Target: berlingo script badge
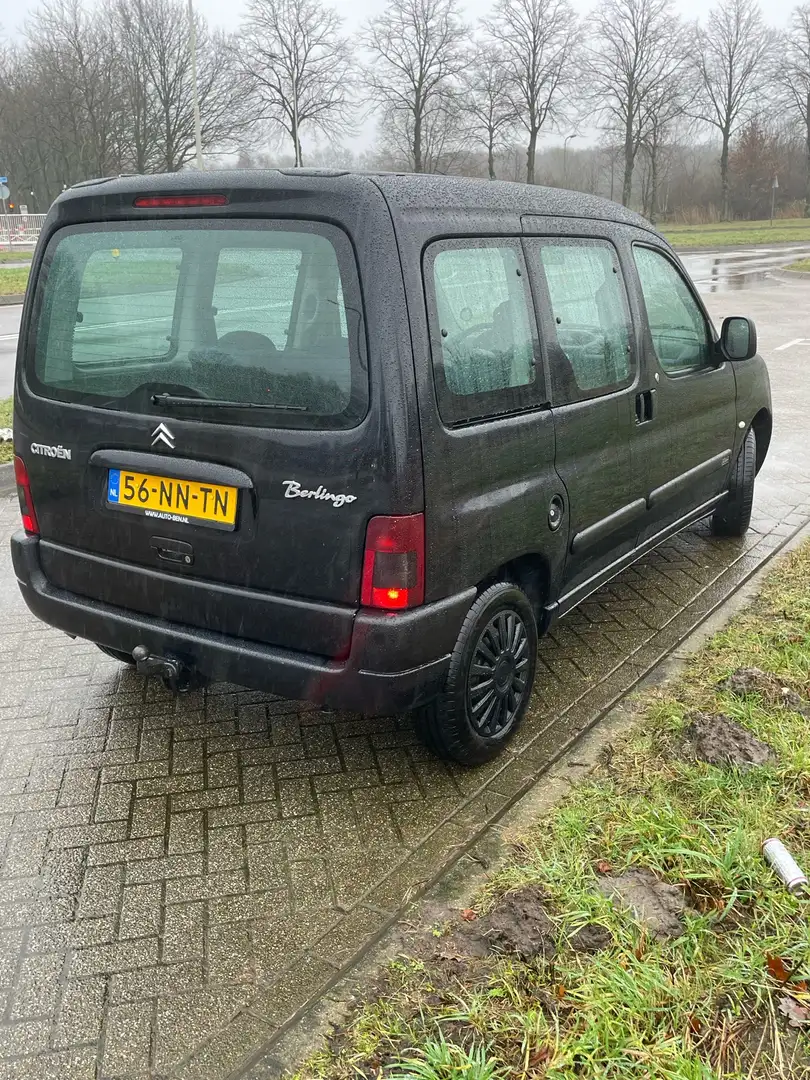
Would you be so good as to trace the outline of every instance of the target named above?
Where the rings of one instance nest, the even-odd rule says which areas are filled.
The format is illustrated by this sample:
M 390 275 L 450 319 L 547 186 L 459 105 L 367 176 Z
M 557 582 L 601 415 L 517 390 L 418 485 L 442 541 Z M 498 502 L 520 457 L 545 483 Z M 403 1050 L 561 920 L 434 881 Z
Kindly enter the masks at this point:
M 300 498 L 330 501 L 335 509 L 357 500 L 357 496 L 348 494 L 335 494 L 328 491 L 321 485 L 314 489 L 303 489 L 298 482 L 293 480 L 287 480 L 282 482 L 285 489 L 285 498 Z

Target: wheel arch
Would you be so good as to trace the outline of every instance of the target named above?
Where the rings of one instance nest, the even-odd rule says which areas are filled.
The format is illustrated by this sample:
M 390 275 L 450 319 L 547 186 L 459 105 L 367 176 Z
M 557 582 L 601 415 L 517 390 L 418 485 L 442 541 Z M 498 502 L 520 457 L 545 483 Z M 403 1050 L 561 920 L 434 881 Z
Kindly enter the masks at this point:
M 485 577 L 477 586 L 479 595 L 496 582 L 501 581 L 509 581 L 520 587 L 526 594 L 532 605 L 538 625 L 538 632 L 542 633 L 546 623 L 546 614 L 544 609 L 550 597 L 551 587 L 551 567 L 548 559 L 541 553 L 535 552 L 522 555 L 502 564 Z
M 772 433 L 772 417 L 770 411 L 764 407 L 756 413 L 751 422 L 750 427 L 754 432 L 756 439 L 756 471 L 758 474 L 764 462 L 770 444 Z

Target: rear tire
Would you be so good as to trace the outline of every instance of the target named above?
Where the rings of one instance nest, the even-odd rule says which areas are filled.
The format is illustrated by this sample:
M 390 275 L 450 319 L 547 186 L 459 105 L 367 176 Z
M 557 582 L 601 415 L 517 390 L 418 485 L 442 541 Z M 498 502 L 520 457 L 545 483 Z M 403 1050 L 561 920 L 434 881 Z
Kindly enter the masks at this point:
M 106 655 L 118 661 L 133 667 L 135 666 L 135 662 L 129 653 L 99 644 L 96 646 Z
M 731 474 L 729 496 L 714 512 L 711 522 L 713 535 L 731 537 L 743 537 L 748 530 L 752 512 L 756 471 L 756 437 L 752 427 L 747 433 Z
M 537 624 L 531 604 L 523 591 L 512 582 L 498 582 L 480 595 L 468 613 L 453 651 L 444 684 L 439 696 L 416 713 L 417 727 L 422 738 L 440 757 L 467 765 L 481 764 L 496 757 L 517 729 L 527 709 L 535 676 L 538 639 Z

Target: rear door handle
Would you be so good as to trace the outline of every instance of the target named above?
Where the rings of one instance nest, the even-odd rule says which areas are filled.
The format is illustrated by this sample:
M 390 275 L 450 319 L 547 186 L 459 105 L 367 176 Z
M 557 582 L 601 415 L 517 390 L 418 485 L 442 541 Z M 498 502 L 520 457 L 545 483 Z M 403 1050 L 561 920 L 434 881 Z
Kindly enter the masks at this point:
M 655 401 L 656 389 L 650 389 L 637 394 L 635 400 L 636 422 L 639 425 L 650 422 L 653 418 L 655 413 Z

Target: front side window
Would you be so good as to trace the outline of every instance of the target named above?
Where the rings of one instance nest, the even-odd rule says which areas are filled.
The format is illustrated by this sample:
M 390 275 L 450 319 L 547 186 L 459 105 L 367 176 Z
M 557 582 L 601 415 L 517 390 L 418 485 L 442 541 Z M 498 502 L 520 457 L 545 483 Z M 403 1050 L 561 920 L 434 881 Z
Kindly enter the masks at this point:
M 433 246 L 426 271 L 428 290 L 433 309 L 431 315 L 435 371 L 443 418 L 453 420 L 495 415 L 533 405 L 538 394 L 532 319 L 520 242 L 476 241 L 450 241 Z
M 615 249 L 607 242 L 584 240 L 530 241 L 530 248 L 540 263 L 548 294 L 549 316 L 546 321 L 545 335 L 549 340 L 554 404 L 562 404 L 611 392 L 629 384 L 632 378 L 630 319 Z
M 186 400 L 170 404 L 172 414 L 209 420 L 291 427 L 346 427 L 362 420 L 369 395 L 357 272 L 349 241 L 338 228 L 308 222 L 253 224 L 190 221 L 65 228 L 49 244 L 38 288 L 40 306 L 31 387 L 45 396 L 127 411 L 162 412 L 156 400 L 163 394 Z M 195 398 L 221 403 L 222 408 L 194 405 Z
M 705 318 L 684 278 L 674 264 L 661 253 L 643 246 L 634 246 L 634 256 L 645 304 L 653 345 L 661 366 L 667 373 L 677 374 L 705 367 L 712 363 L 713 341 Z

